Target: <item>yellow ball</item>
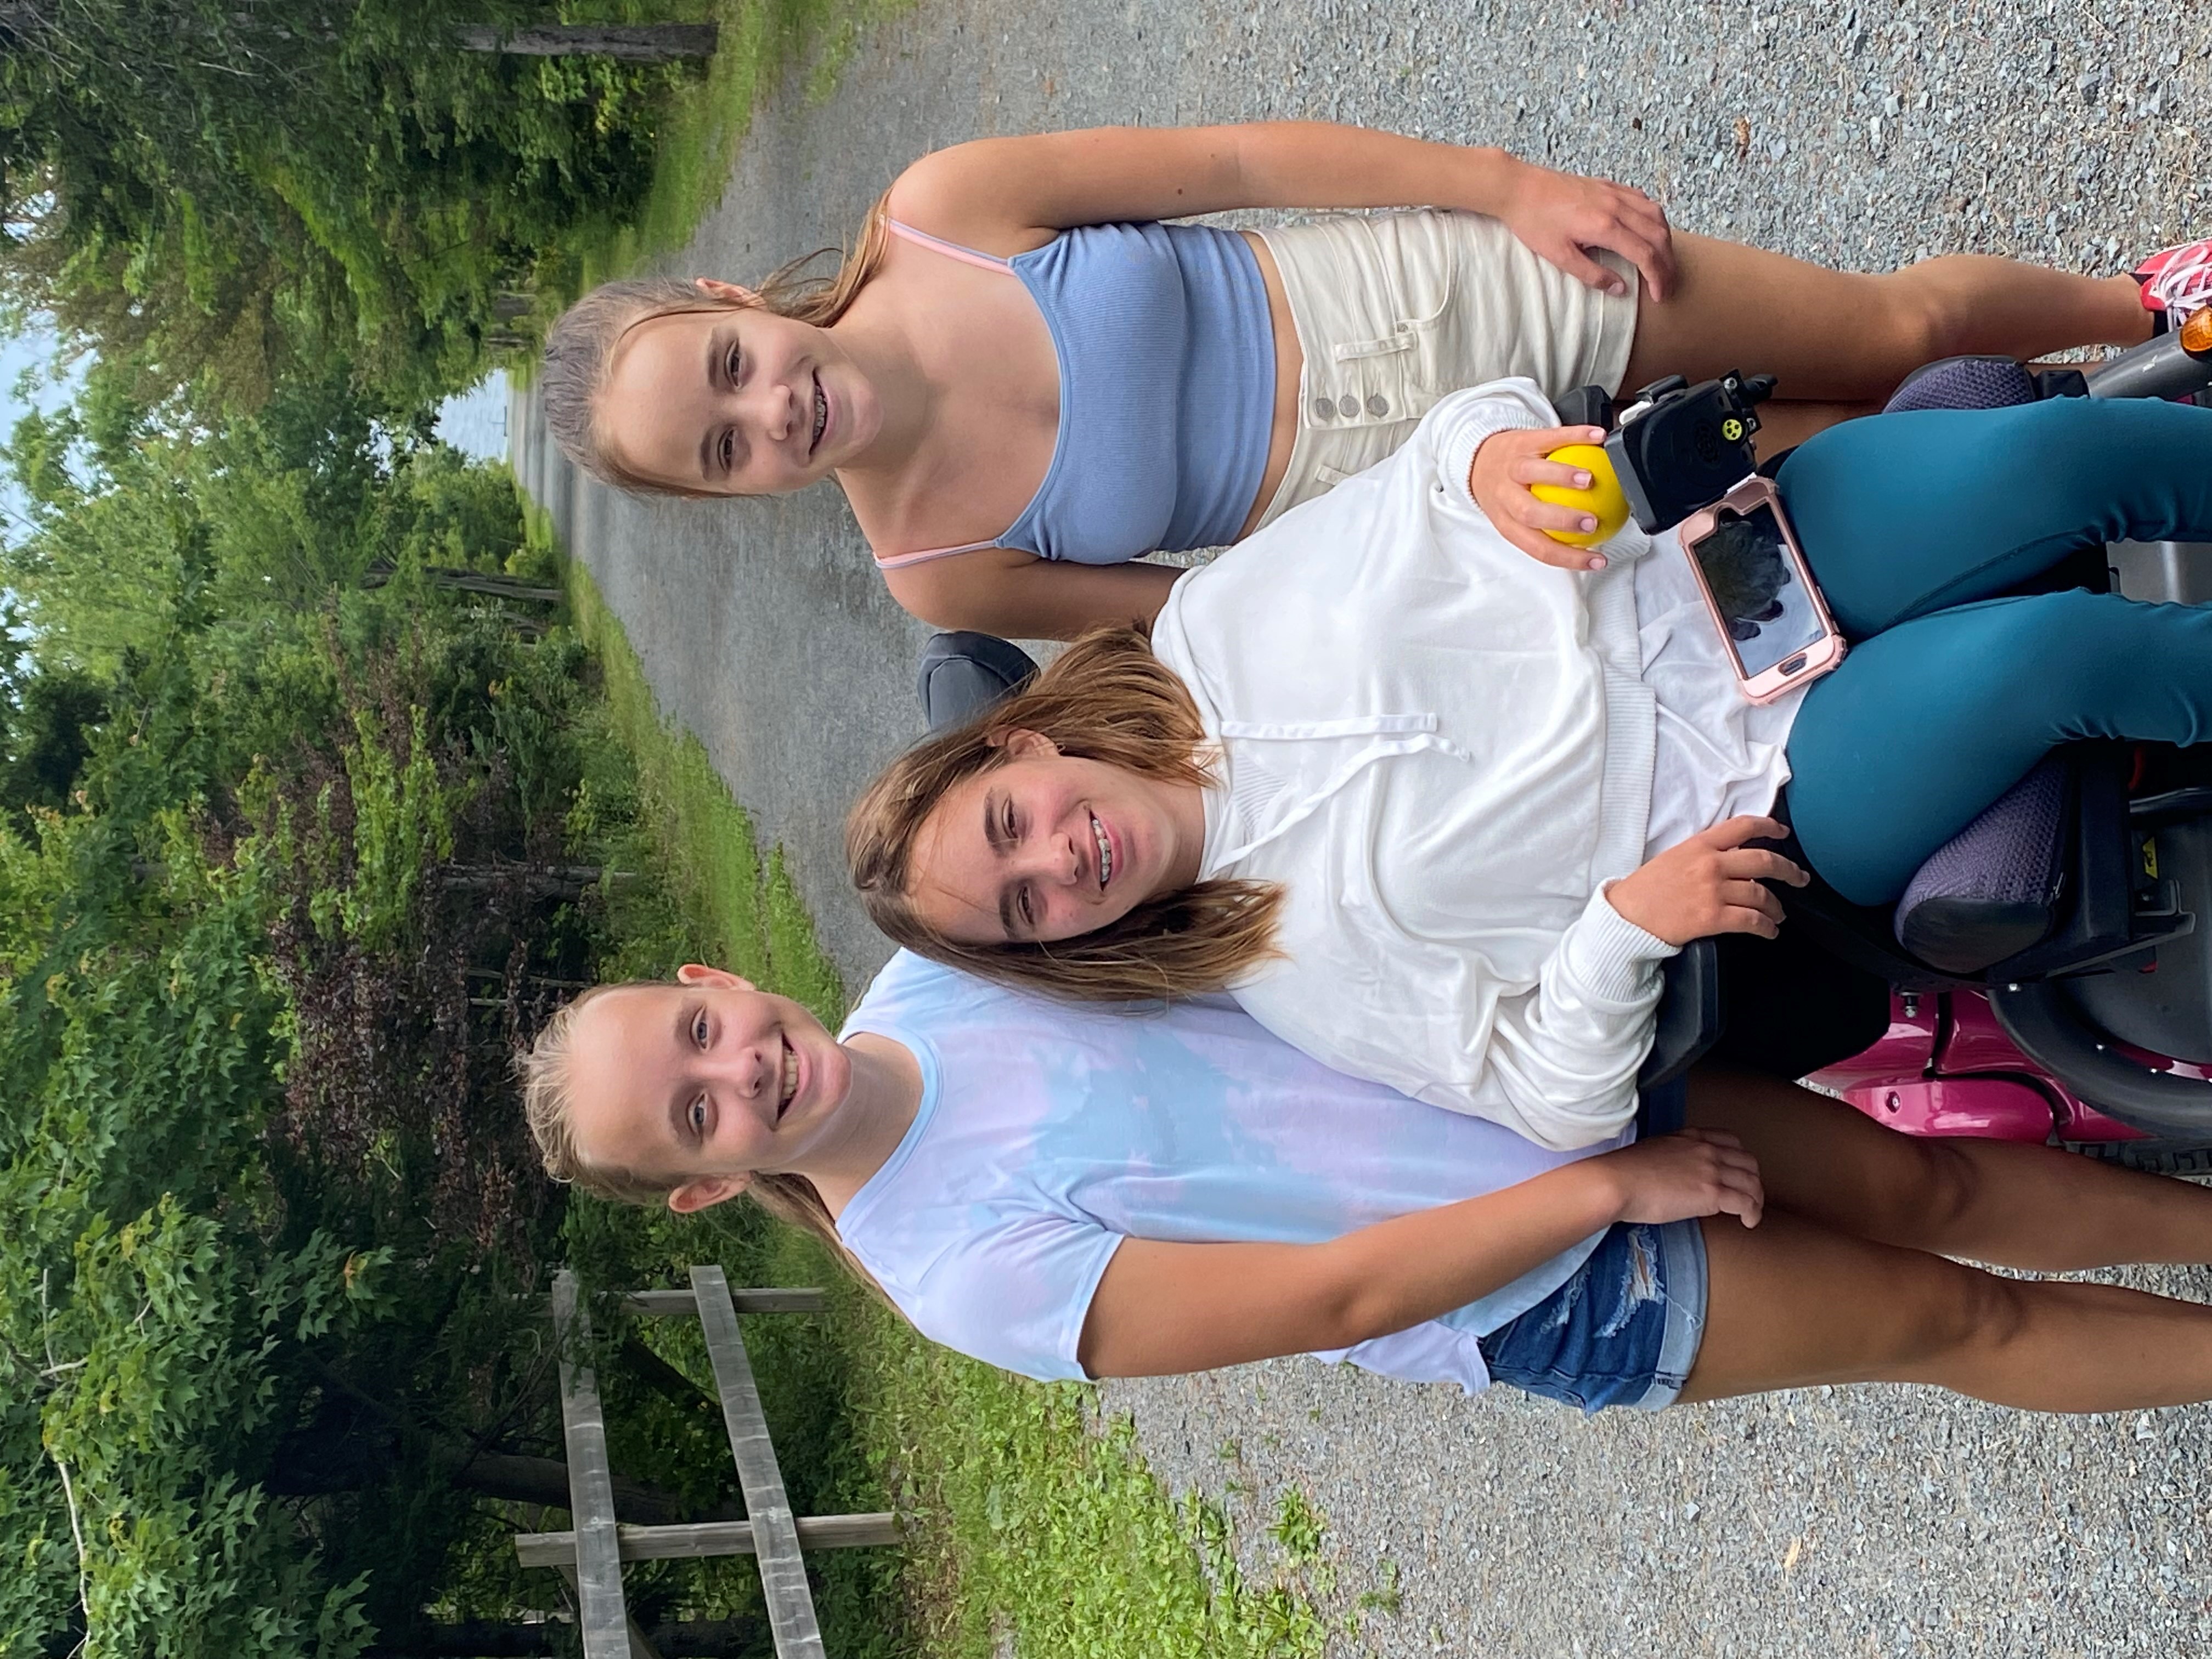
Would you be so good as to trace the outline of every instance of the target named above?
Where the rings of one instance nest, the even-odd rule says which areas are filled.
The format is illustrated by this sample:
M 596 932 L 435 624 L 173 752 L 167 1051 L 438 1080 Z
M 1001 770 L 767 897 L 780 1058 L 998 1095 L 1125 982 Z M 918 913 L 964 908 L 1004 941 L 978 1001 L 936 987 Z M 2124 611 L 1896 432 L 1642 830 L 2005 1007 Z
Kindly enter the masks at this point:
M 1589 532 L 1549 530 L 1543 532 L 1561 544 L 1583 547 L 1594 546 L 1610 538 L 1624 526 L 1629 517 L 1629 507 L 1609 458 L 1602 447 L 1580 444 L 1565 446 L 1550 453 L 1547 459 L 1586 471 L 1591 477 L 1591 486 L 1584 490 L 1541 483 L 1531 486 L 1531 493 L 1539 500 L 1581 510 L 1596 517 L 1598 528 Z

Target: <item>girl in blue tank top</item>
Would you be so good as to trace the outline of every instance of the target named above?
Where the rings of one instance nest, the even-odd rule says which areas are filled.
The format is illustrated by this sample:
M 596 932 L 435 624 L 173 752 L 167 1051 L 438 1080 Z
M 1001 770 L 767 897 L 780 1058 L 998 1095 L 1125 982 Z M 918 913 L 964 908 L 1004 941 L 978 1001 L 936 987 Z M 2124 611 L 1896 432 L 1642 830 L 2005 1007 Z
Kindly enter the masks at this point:
M 1671 232 L 1662 209 L 1636 189 L 1549 172 L 1504 154 L 1319 123 L 1183 129 L 1103 129 L 967 143 L 921 158 L 871 210 L 857 247 L 831 282 L 806 283 L 788 266 L 756 290 L 709 279 L 608 283 L 573 307 L 549 338 L 542 385 L 550 428 L 572 461 L 617 486 L 697 496 L 785 493 L 832 477 L 845 491 L 895 597 L 935 624 L 1023 637 L 1069 637 L 1096 623 L 1151 617 L 1177 574 L 1140 556 L 1224 544 L 1391 452 L 1435 400 L 1461 386 L 1525 374 L 1547 393 L 1758 367 L 1800 402 L 1771 405 L 1763 437 L 1780 447 L 1881 398 L 1910 368 L 1950 354 L 2021 356 L 2147 337 L 2155 301 L 2129 277 L 2090 278 L 1977 256 L 1940 257 L 1882 276 L 1839 273 L 1744 246 Z M 1583 568 L 1598 557 L 1540 533 L 1579 526 L 1577 510 L 1537 501 L 1527 486 L 1576 480 L 1544 453 L 1589 431 L 1533 433 L 1486 512 L 1531 556 Z M 1408 204 L 1434 209 L 1253 233 L 1157 222 L 1237 209 L 1370 209 Z

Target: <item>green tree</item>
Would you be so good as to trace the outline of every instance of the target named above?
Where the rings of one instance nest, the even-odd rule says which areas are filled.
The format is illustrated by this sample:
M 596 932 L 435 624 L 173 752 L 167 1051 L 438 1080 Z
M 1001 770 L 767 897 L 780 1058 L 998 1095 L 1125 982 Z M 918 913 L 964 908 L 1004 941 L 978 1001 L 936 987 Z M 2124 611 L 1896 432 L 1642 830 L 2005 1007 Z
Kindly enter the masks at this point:
M 565 236 L 633 199 L 650 169 L 653 113 L 674 69 L 594 58 L 520 58 L 459 50 L 457 25 L 507 29 L 546 18 L 530 0 L 475 0 L 459 12 L 434 0 L 304 0 L 283 5 L 205 0 L 7 0 L 0 5 L 0 173 L 9 222 L 23 228 L 7 259 L 17 304 L 45 307 L 156 396 L 197 384 L 240 406 L 258 405 L 288 374 L 343 355 L 397 401 L 416 405 L 476 376 L 496 293 L 519 285 Z

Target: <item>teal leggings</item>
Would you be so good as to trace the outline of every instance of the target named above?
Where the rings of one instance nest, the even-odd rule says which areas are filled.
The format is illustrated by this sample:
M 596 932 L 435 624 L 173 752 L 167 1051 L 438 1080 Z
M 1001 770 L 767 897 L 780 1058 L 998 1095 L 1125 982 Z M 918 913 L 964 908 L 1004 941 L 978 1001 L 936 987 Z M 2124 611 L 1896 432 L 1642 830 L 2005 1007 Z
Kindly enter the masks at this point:
M 1789 738 L 1788 806 L 1798 839 L 1815 870 L 1849 900 L 1869 905 L 1896 900 L 1921 862 L 2019 781 L 2054 744 L 2094 737 L 2191 744 L 2212 739 L 2212 607 L 2152 605 L 2080 591 L 2002 597 L 2085 545 L 2121 539 L 2212 541 L 2212 410 L 2152 401 L 2065 398 L 1994 410 L 1906 412 L 1852 421 L 1818 434 L 1788 459 L 1777 480 L 1790 519 L 1850 651 L 1843 665 L 1810 687 Z

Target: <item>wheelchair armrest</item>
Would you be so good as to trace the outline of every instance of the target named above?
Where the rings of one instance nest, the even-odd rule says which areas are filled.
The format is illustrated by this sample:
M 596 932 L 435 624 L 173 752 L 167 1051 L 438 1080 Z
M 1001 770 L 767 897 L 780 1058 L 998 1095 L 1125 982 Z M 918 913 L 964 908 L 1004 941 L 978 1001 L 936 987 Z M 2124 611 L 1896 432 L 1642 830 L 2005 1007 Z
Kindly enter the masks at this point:
M 1638 1090 L 1651 1090 L 1679 1079 L 1720 1039 L 1726 1021 L 1716 940 L 1709 938 L 1694 940 L 1665 963 L 1653 1044 L 1638 1076 Z

